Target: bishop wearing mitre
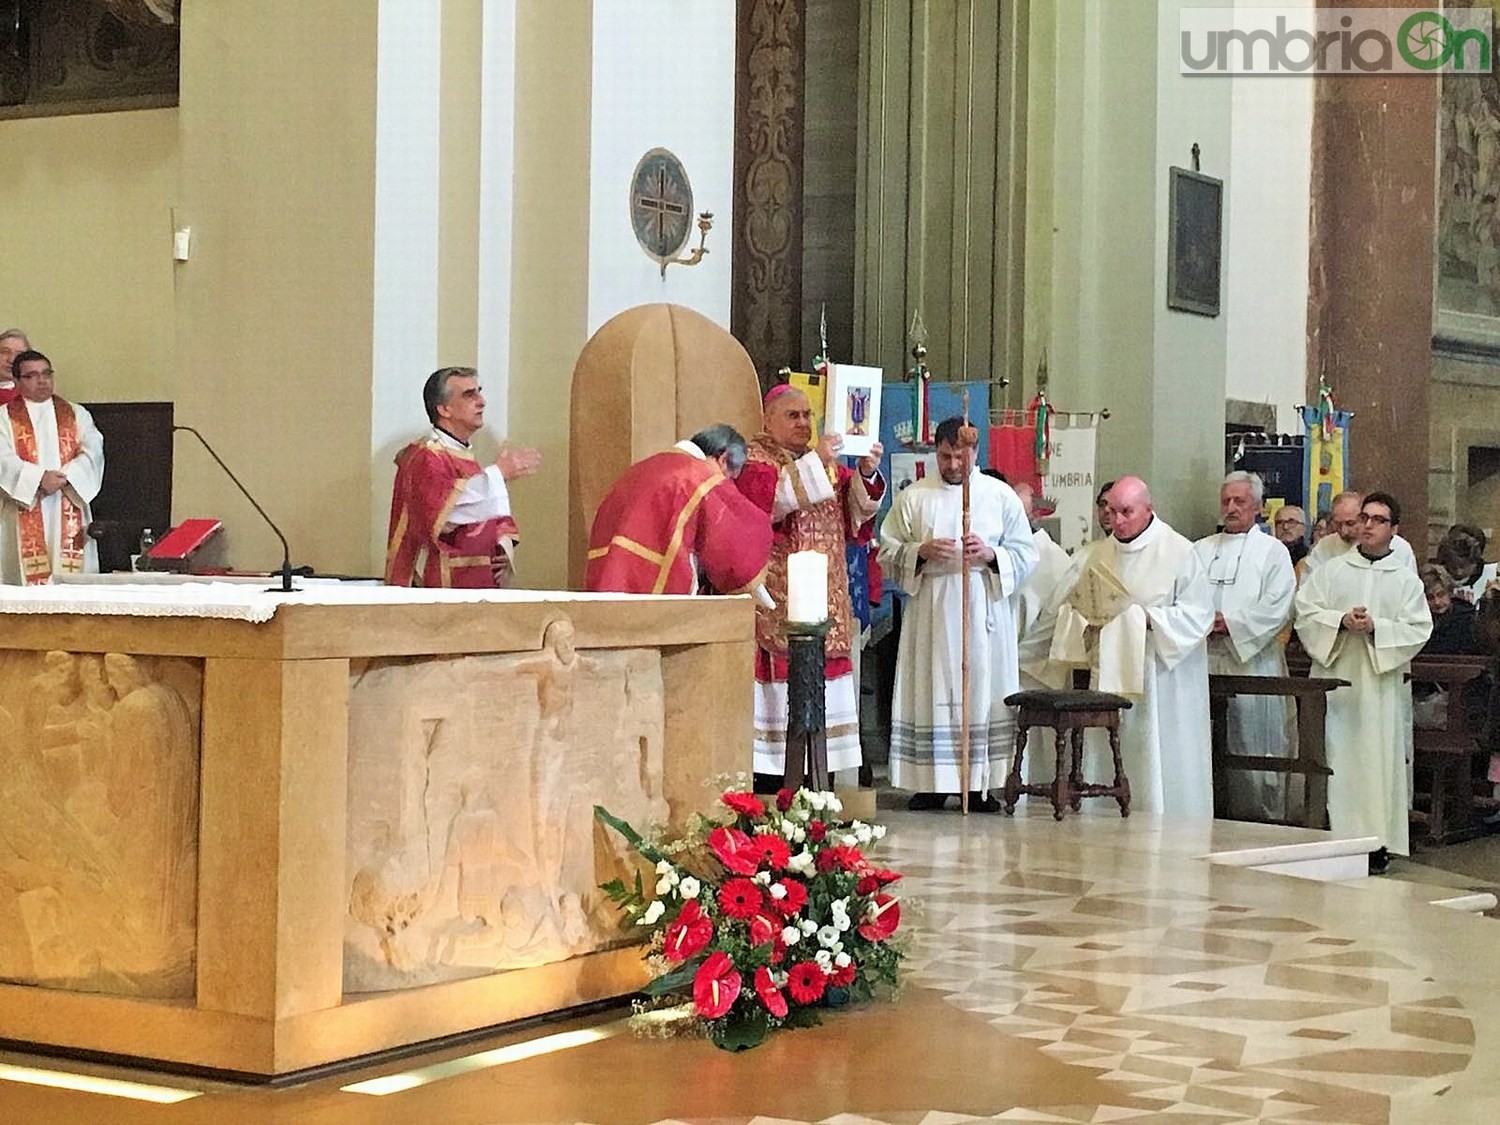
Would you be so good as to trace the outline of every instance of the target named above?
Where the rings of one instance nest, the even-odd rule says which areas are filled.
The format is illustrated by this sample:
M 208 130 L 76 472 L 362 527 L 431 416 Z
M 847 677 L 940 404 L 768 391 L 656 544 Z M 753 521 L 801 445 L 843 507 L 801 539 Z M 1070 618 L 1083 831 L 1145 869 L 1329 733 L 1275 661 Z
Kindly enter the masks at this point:
M 1130 697 L 1135 705 L 1121 715 L 1122 760 L 1130 783 L 1133 807 L 1173 816 L 1212 818 L 1213 805 L 1206 641 L 1215 618 L 1207 576 L 1190 542 L 1155 515 L 1147 484 L 1136 476 L 1118 480 L 1107 495 L 1113 533 L 1078 550 L 1054 597 L 1057 613 L 1051 656 L 1060 663 L 1094 668 L 1098 689 Z M 1086 777 L 1110 777 L 1113 769 L 1096 760 L 1086 763 Z

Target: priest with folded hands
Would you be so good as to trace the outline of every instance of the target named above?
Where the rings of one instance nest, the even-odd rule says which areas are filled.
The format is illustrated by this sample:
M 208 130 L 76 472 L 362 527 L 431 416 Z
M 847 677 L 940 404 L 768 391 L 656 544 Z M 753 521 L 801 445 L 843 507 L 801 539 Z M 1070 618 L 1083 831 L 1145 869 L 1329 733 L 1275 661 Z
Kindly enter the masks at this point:
M 1215 618 L 1208 579 L 1191 543 L 1155 514 L 1147 484 L 1136 476 L 1117 480 L 1107 495 L 1112 535 L 1079 548 L 1053 599 L 1057 614 L 1051 656 L 1060 663 L 1094 668 L 1097 689 L 1130 697 L 1135 705 L 1122 714 L 1120 736 L 1123 762 L 1130 785 L 1133 807 L 1173 816 L 1212 818 L 1213 804 L 1206 642 Z M 1085 759 L 1085 778 L 1112 781 L 1113 764 L 1092 751 Z

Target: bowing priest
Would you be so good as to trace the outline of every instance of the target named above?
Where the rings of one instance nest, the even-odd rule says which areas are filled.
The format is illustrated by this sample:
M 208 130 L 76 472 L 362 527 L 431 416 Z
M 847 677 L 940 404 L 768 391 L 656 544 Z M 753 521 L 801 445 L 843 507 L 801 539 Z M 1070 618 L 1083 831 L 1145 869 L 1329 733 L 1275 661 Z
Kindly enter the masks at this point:
M 1344 491 L 1333 498 L 1329 514 L 1329 521 L 1332 532 L 1317 540 L 1305 557 L 1303 571 L 1304 579 L 1325 562 L 1356 549 L 1360 544 L 1363 525 L 1361 521 L 1362 494 L 1355 491 Z M 1418 565 L 1411 546 L 1403 537 L 1396 535 L 1389 544 L 1394 557 L 1415 572 Z
M 1122 755 L 1135 807 L 1172 816 L 1210 818 L 1213 812 L 1206 642 L 1215 615 L 1207 577 L 1190 542 L 1155 515 L 1148 487 L 1139 477 L 1123 477 L 1107 493 L 1111 535 L 1080 547 L 1054 598 L 1057 616 L 1051 656 L 1062 663 L 1095 668 L 1098 689 L 1131 697 L 1135 706 L 1122 714 L 1120 733 Z M 1112 777 L 1112 768 L 1095 755 L 1089 776 Z
M 786 617 L 788 557 L 798 551 L 814 550 L 828 556 L 828 616 L 831 626 L 825 641 L 825 711 L 829 772 L 858 767 L 862 763 L 858 719 L 858 690 L 851 661 L 852 619 L 845 546 L 858 540 L 876 513 L 886 485 L 878 470 L 882 450 L 878 441 L 853 471 L 837 460 L 842 438 L 829 433 L 814 443 L 812 410 L 805 394 L 788 384 L 774 386 L 764 398 L 763 431 L 748 443 L 747 463 L 735 482 L 743 494 L 768 516 L 774 533 L 766 586 L 772 606 L 757 606 L 754 721 L 754 769 L 759 787 L 778 784 L 784 772 L 788 718 Z
M 507 481 L 536 472 L 541 458 L 536 450 L 503 446 L 494 465 L 481 466 L 470 445 L 471 440 L 484 424 L 485 401 L 475 369 L 449 366 L 435 371 L 424 384 L 423 401 L 432 430 L 398 452 L 389 528 L 385 583 L 406 587 L 495 589 L 508 585 L 514 569 L 514 552 L 519 533 L 511 512 Z
M 729 594 L 753 592 L 764 584 L 773 534 L 768 516 L 741 493 L 734 482 L 743 469 L 748 452 L 744 437 L 732 427 L 721 423 L 633 465 L 608 492 L 595 514 L 590 537 L 585 580 L 586 590 L 649 594 L 694 594 L 704 585 L 714 592 Z
M 1037 551 L 1022 503 L 1009 485 L 975 470 L 975 448 L 960 442 L 961 417 L 943 420 L 934 431 L 939 474 L 914 483 L 898 496 L 880 531 L 880 565 L 910 597 L 903 614 L 895 682 L 890 750 L 890 780 L 893 787 L 913 791 L 910 809 L 940 809 L 948 797 L 969 790 L 971 807 L 997 812 L 999 801 L 983 793 L 1001 783 L 1013 747 L 1014 715 L 1003 699 L 1019 689 L 1015 604 L 1019 590 L 1036 566 Z M 963 585 L 969 586 L 969 772 L 964 778 L 959 751 L 962 730 Z M 962 535 L 962 484 L 969 478 L 971 531 Z
M 1430 638 L 1432 621 L 1421 580 L 1392 547 L 1399 527 L 1400 505 L 1388 493 L 1372 492 L 1361 503 L 1359 544 L 1309 573 L 1296 595 L 1296 630 L 1312 661 L 1312 676 L 1346 679 L 1351 686 L 1337 689 L 1328 696 L 1326 723 L 1327 760 L 1333 772 L 1328 782 L 1329 825 L 1334 832 L 1377 837 L 1381 845 L 1370 857 L 1371 873 L 1384 873 L 1390 853 L 1409 855 L 1407 812 L 1410 804 L 1409 764 L 1412 752 L 1411 688 L 1405 676 L 1409 663 Z
M 0 583 L 42 585 L 61 575 L 98 572 L 97 546 L 86 533 L 92 518 L 91 505 L 102 485 L 104 466 L 103 438 L 86 409 L 54 394 L 54 372 L 49 359 L 40 352 L 27 349 L 17 354 L 11 369 L 20 394 L 0 409 Z
M 1198 541 L 1193 548 L 1208 577 L 1215 612 L 1208 642 L 1209 674 L 1284 677 L 1287 671 L 1280 635 L 1291 622 L 1296 585 L 1289 550 L 1280 539 L 1257 531 L 1256 519 L 1264 500 L 1264 487 L 1259 475 L 1234 471 L 1225 477 L 1219 492 L 1222 531 Z M 1236 695 L 1227 700 L 1227 747 L 1229 754 L 1289 759 L 1295 756 L 1296 738 L 1294 701 L 1284 696 Z M 1288 774 L 1235 771 L 1229 772 L 1226 815 L 1234 819 L 1272 821 L 1290 818 Z

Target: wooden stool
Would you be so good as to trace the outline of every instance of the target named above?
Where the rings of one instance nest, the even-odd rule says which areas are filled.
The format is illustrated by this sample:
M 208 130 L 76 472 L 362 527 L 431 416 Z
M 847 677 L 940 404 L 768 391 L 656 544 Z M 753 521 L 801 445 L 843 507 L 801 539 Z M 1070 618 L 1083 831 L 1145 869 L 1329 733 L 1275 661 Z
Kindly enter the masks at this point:
M 1063 819 L 1065 806 L 1080 811 L 1082 797 L 1113 797 L 1119 804 L 1122 817 L 1129 816 L 1130 788 L 1122 763 L 1119 739 L 1120 712 L 1133 706 L 1130 700 L 1118 695 L 1095 691 L 1028 690 L 1009 695 L 1004 702 L 1017 708 L 1017 734 L 1012 766 L 1003 788 L 1005 813 L 1011 816 L 1020 795 L 1051 796 L 1055 820 Z M 1023 755 L 1030 727 L 1047 726 L 1056 731 L 1056 775 L 1051 785 L 1022 784 Z M 1108 730 L 1115 774 L 1112 786 L 1086 783 L 1082 777 L 1083 732 L 1090 727 Z M 1070 732 L 1072 745 L 1071 771 L 1064 769 Z

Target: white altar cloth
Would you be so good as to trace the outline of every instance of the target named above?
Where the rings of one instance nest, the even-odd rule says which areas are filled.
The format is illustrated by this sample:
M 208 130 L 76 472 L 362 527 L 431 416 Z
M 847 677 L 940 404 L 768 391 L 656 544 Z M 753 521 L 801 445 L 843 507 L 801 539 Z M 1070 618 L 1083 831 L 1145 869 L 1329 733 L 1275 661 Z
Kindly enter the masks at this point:
M 388 606 L 479 603 L 526 603 L 641 600 L 690 602 L 697 600 L 687 595 L 646 595 L 538 590 L 452 590 L 408 588 L 314 580 L 298 585 L 298 591 L 290 594 L 267 590 L 267 578 L 253 581 L 98 583 L 73 583 L 25 587 L 0 587 L 0 614 L 63 614 L 211 618 L 263 623 L 271 620 L 282 605 Z

